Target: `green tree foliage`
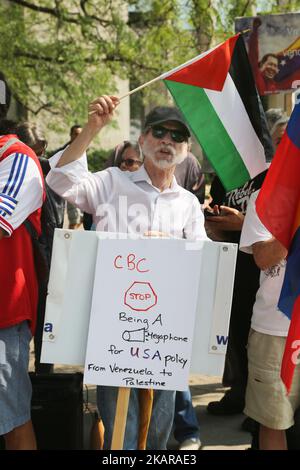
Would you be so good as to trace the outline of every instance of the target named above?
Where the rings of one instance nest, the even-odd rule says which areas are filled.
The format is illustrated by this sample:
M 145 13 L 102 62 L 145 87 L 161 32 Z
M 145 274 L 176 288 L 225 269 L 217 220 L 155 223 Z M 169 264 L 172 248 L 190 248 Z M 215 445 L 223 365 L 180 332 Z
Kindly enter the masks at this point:
M 0 56 L 1 70 L 5 74 L 15 96 L 32 112 L 37 115 L 42 108 L 53 114 L 62 116 L 70 124 L 75 113 L 78 120 L 84 119 L 87 101 L 102 93 L 112 93 L 116 92 L 115 77 L 130 78 L 133 83 L 140 83 L 179 63 L 184 59 L 189 47 L 184 44 L 188 35 L 181 24 L 178 2 L 174 0 L 155 0 L 148 2 L 126 2 L 119 0 L 9 0 L 0 3 Z M 145 11 L 142 15 L 137 12 L 141 8 Z M 128 19 L 128 5 L 131 12 Z
M 260 4 L 267 11 L 277 10 L 288 11 L 298 6 L 300 0 L 207 0 L 99 0 L 7 0 L 0 2 L 0 56 L 1 70 L 5 75 L 15 96 L 32 113 L 37 114 L 43 109 L 57 117 L 63 117 L 64 125 L 72 123 L 75 114 L 77 120 L 84 120 L 86 113 L 86 105 L 89 100 L 102 93 L 114 93 L 116 89 L 115 77 L 128 78 L 133 88 L 180 64 L 233 33 L 234 17 L 253 14 L 253 8 Z M 138 99 L 148 102 L 164 102 L 168 97 L 158 84 L 140 91 Z
M 100 150 L 89 151 L 88 154 L 88 165 L 89 169 L 91 172 L 95 172 L 99 171 L 103 169 L 106 161 L 113 151 L 113 149 L 107 150 L 100 149 Z

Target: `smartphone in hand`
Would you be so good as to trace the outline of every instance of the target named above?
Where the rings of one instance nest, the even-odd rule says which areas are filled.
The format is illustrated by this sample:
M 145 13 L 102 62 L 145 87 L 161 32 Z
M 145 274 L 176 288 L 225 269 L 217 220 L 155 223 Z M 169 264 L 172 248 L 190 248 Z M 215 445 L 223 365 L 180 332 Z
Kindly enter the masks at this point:
M 204 208 L 204 214 L 205 218 L 208 217 L 218 216 L 220 214 L 217 214 L 214 212 L 206 208 L 205 210 Z

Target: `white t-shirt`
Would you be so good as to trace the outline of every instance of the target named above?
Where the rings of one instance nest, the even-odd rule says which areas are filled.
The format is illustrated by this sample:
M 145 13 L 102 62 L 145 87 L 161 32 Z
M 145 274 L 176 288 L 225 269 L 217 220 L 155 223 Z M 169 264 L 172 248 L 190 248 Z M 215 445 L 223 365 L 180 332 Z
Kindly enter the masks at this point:
M 79 159 L 60 168 L 54 167 L 63 152 L 59 152 L 50 159 L 51 170 L 47 177 L 47 183 L 54 191 L 82 210 L 93 215 L 93 221 L 98 231 L 115 232 L 143 235 L 146 231 L 157 231 L 162 232 L 172 237 L 194 240 L 208 240 L 204 227 L 204 219 L 199 202 L 195 196 L 178 185 L 174 176 L 170 188 L 161 191 L 152 185 L 151 181 L 143 165 L 136 172 L 124 172 L 115 166 L 93 174 L 87 170 L 86 158 L 85 154 Z
M 262 333 L 277 336 L 287 336 L 290 321 L 277 307 L 285 273 L 286 261 L 282 260 L 279 264 L 270 268 L 265 271 L 261 271 L 260 278 L 260 286 L 257 292 L 255 302 L 253 308 L 253 314 L 251 322 L 252 329 Z M 253 253 L 252 249 L 252 245 L 257 242 L 265 241 L 273 237 L 271 234 L 264 226 L 260 220 L 256 212 L 255 202 L 259 192 L 259 190 L 252 194 L 248 205 L 245 219 L 243 225 L 240 242 L 240 250 L 249 253 Z

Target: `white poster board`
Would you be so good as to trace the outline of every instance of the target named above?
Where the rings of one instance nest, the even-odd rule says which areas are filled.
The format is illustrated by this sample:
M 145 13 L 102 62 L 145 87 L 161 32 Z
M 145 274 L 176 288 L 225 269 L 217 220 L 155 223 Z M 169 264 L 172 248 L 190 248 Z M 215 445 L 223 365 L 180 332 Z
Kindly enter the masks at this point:
M 85 360 L 94 281 L 98 242 L 99 238 L 109 235 L 96 232 L 77 231 L 56 229 L 55 234 L 45 319 L 41 362 L 71 365 L 85 365 Z M 236 244 L 214 242 L 192 243 L 179 240 L 180 243 L 186 243 L 187 249 L 194 257 L 194 251 L 202 250 L 202 268 L 200 272 L 198 298 L 190 372 L 209 375 L 221 375 L 223 371 L 227 340 L 237 248 Z M 171 240 L 154 240 L 150 241 L 161 243 L 167 243 Z M 174 294 L 170 286 L 170 291 L 174 298 Z
M 88 383 L 126 387 L 149 388 L 172 390 L 186 390 L 188 380 L 201 268 L 202 250 L 187 250 L 185 240 L 163 239 L 149 239 L 100 240 L 98 247 L 91 314 L 87 346 L 84 381 Z

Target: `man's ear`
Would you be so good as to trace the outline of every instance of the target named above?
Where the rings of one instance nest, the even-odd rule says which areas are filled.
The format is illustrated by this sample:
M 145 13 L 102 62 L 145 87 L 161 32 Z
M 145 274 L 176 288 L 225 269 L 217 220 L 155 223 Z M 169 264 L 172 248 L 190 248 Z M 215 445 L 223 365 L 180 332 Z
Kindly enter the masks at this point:
M 144 134 L 141 134 L 138 139 L 138 143 L 141 145 L 143 145 L 145 137 Z

